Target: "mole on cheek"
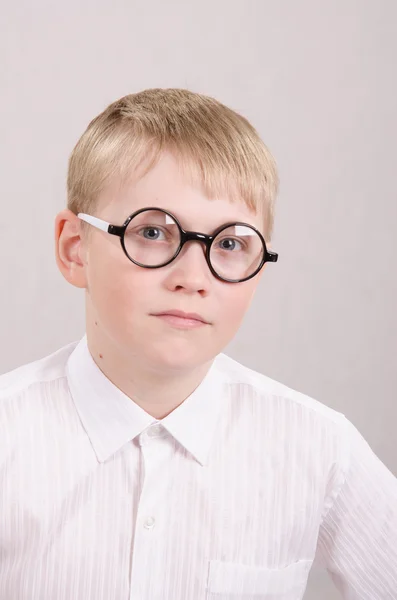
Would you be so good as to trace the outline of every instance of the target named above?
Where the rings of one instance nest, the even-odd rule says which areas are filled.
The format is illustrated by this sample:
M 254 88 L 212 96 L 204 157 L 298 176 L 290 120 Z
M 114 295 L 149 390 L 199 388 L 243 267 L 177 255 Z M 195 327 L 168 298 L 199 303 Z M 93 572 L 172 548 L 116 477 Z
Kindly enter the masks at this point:
M 99 356 L 102 360 L 103 359 L 103 355 L 101 354 L 99 354 Z

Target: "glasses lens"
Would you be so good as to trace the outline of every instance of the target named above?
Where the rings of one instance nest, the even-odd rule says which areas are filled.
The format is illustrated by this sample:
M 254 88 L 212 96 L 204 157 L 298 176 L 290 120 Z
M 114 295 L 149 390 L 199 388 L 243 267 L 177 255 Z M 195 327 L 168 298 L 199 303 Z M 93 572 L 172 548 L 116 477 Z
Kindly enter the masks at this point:
M 178 226 L 172 217 L 160 210 L 146 210 L 135 216 L 130 222 L 126 230 L 124 238 L 124 242 L 127 253 L 132 260 L 143 266 L 154 267 L 163 265 L 172 259 L 178 250 L 180 243 L 180 234 Z
M 240 225 L 234 225 L 220 231 L 212 243 L 210 253 L 210 260 L 213 268 L 220 277 L 233 281 L 238 281 L 247 278 L 256 272 L 262 261 L 265 250 L 262 240 L 255 230 L 248 226 Z

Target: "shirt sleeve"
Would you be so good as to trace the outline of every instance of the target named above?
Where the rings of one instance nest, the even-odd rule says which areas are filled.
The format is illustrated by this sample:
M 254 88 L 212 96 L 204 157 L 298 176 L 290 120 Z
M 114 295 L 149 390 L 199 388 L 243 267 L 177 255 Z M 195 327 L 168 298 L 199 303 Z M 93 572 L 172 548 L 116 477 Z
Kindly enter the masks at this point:
M 319 562 L 326 568 L 336 587 L 346 600 L 397 600 L 397 480 L 375 454 L 360 433 L 349 420 L 345 418 L 346 461 L 342 483 L 334 502 L 323 519 L 319 533 L 317 551 Z

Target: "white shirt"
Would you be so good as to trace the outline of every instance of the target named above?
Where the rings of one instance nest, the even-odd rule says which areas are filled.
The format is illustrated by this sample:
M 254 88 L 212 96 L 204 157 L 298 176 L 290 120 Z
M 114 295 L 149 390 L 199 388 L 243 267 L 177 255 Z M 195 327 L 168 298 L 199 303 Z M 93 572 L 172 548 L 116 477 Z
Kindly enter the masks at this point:
M 249 369 L 222 354 L 216 358 L 205 380 L 186 401 L 161 421 L 156 421 L 114 386 L 96 366 L 84 340 L 0 377 L 0 599 L 8 600 L 301 600 L 313 562 L 325 566 L 345 599 L 353 600 L 389 600 L 397 598 L 397 481 L 345 416 L 306 396 Z

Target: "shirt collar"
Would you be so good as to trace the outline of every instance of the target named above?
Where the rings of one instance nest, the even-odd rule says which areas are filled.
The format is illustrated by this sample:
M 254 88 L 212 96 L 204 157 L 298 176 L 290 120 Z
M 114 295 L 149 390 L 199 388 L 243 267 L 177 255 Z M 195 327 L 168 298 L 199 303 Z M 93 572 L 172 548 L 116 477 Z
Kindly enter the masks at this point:
M 67 362 L 66 371 L 70 392 L 82 423 L 99 461 L 104 462 L 125 444 L 133 439 L 156 420 L 134 402 L 112 383 L 102 372 L 93 359 L 88 348 L 86 335 L 72 352 Z M 162 426 L 203 466 L 208 465 L 209 454 L 218 424 L 225 395 L 225 379 L 215 360 L 205 378 L 191 395 L 171 413 L 161 420 Z

